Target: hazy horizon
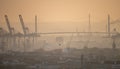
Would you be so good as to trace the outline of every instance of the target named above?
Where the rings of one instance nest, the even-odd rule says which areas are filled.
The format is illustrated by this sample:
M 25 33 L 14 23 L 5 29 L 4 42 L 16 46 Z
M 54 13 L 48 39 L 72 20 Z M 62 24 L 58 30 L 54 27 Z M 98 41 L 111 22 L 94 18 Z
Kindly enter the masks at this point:
M 120 7 L 119 9 L 120 0 L 0 0 L 0 27 L 7 29 L 6 23 L 5 22 L 4 15 L 7 14 L 9 18 L 12 27 L 13 27 L 17 30 L 21 32 L 22 28 L 21 29 L 20 21 L 18 17 L 19 13 L 20 14 L 22 15 L 26 26 L 30 28 L 30 31 L 34 31 L 35 14 L 36 15 L 38 16 L 38 32 L 52 32 L 56 31 L 60 32 L 69 31 L 76 31 L 77 28 L 80 31 L 88 31 L 88 24 L 89 20 L 88 16 L 90 13 L 91 17 L 91 21 L 92 31 L 106 31 L 107 20 L 107 16 L 109 13 L 111 17 L 111 21 L 118 19 L 120 19 Z M 115 25 L 114 27 L 116 27 Z M 70 22 L 72 23 L 69 23 Z

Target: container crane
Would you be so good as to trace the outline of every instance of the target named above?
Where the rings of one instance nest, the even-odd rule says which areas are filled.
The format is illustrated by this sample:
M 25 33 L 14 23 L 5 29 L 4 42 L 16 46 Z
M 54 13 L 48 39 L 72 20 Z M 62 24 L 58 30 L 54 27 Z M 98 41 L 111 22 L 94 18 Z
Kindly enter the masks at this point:
M 27 35 L 29 30 L 27 26 L 26 28 L 23 20 L 22 15 L 19 15 L 19 18 L 22 26 L 23 32 L 25 36 Z
M 25 26 L 22 16 L 23 15 L 19 15 L 20 22 L 23 30 L 24 36 L 23 34 L 24 40 L 24 53 L 26 50 L 26 46 L 29 46 L 30 42 L 30 37 L 33 37 L 33 34 L 29 33 L 29 28 Z M 25 38 L 28 37 L 28 39 Z
M 5 19 L 8 27 L 9 33 L 9 34 L 11 37 L 14 33 L 14 28 L 11 27 L 10 24 L 9 20 L 7 15 L 5 15 Z
M 24 44 L 23 42 L 24 46 L 24 53 L 26 50 L 26 38 L 25 38 L 28 33 L 27 34 L 28 29 L 27 26 L 26 28 L 23 20 L 22 15 L 19 15 L 20 22 L 23 30 L 24 36 Z
M 12 27 L 11 26 L 7 15 L 4 15 L 5 19 L 8 29 L 9 32 L 7 36 L 6 34 L 5 37 L 6 37 L 11 37 L 9 39 L 7 38 L 6 39 L 5 41 L 10 44 L 7 45 L 9 46 L 15 46 L 16 44 L 16 38 L 14 37 L 15 31 L 14 33 L 14 28 Z M 12 35 L 13 38 L 11 38 Z

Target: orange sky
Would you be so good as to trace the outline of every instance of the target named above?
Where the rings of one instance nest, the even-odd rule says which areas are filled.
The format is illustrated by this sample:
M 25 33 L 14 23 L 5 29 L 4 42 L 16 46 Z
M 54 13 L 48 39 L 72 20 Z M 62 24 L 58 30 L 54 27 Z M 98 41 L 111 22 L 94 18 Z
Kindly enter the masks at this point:
M 106 27 L 107 22 L 107 18 L 108 12 L 111 16 L 111 20 L 120 19 L 120 0 L 0 0 L 0 26 L 7 28 L 6 25 L 5 21 L 4 16 L 6 13 L 9 17 L 9 21 L 10 20 L 12 26 L 13 26 L 19 31 L 21 31 L 21 27 L 20 22 L 18 16 L 19 14 L 23 14 L 22 15 L 24 19 L 25 24 L 29 27 L 31 31 L 34 31 L 33 27 L 34 25 L 34 16 L 37 15 L 38 17 L 38 26 L 39 32 L 49 32 L 60 31 L 58 32 L 67 31 L 75 31 L 77 27 L 79 30 L 80 31 L 88 31 L 88 16 L 89 12 L 91 15 L 91 19 L 92 31 L 106 31 L 105 27 Z

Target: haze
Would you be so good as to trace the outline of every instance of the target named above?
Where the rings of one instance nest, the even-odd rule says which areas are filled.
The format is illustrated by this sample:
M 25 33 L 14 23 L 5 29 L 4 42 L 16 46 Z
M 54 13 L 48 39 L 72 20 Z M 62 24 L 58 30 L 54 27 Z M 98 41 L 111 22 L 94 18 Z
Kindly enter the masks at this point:
M 7 29 L 6 23 L 5 22 L 4 15 L 7 14 L 11 23 L 11 25 L 15 27 L 17 31 L 21 31 L 22 30 L 18 16 L 20 14 L 22 15 L 25 23 L 25 25 L 29 27 L 31 31 L 34 31 L 34 18 L 36 14 L 38 17 L 38 28 L 39 32 L 56 32 L 72 31 L 76 31 L 76 27 L 79 31 L 88 31 L 88 17 L 89 13 L 91 15 L 91 19 L 92 31 L 106 31 L 107 19 L 107 15 L 110 14 L 111 16 L 111 21 L 116 19 L 120 19 L 120 0 L 0 0 L 0 27 Z

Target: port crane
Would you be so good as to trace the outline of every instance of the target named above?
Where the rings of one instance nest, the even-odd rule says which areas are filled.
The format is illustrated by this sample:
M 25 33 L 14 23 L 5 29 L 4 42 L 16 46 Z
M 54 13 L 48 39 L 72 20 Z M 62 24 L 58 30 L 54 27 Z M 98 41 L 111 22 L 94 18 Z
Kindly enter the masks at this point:
M 7 15 L 4 16 L 6 21 L 9 33 L 9 35 L 14 37 L 18 37 L 22 36 L 22 33 L 15 33 L 15 29 L 12 27 L 11 26 Z
M 8 35 L 4 36 L 8 39 L 4 41 L 7 41 L 9 44 L 6 46 L 16 46 L 16 38 L 14 37 L 15 31 L 13 27 L 11 27 L 9 20 L 7 15 L 4 15 L 6 23 L 8 28 L 8 33 L 9 31 Z M 9 36 L 9 40 L 8 38 Z M 13 37 L 13 38 L 12 39 L 12 37 Z
M 26 43 L 27 42 L 31 41 L 30 40 L 30 36 L 31 37 L 33 38 L 33 42 L 32 40 L 33 44 L 34 44 L 34 37 L 39 37 L 39 35 L 37 35 L 37 16 L 35 16 L 35 33 L 29 33 L 29 28 L 25 26 L 22 16 L 23 15 L 19 15 L 19 17 L 22 28 L 24 35 L 23 34 L 24 40 L 24 48 Z M 28 39 L 25 38 L 28 37 Z M 27 43 L 28 44 L 30 43 Z
M 28 27 L 25 27 L 24 21 L 23 20 L 22 15 L 19 15 L 20 22 L 22 26 L 23 32 L 25 36 L 27 35 L 29 31 Z
M 24 41 L 23 45 L 24 43 L 24 53 L 26 50 L 26 41 L 27 41 L 26 36 L 27 36 L 29 31 L 28 27 L 26 27 L 23 20 L 22 15 L 19 15 L 20 22 L 22 27 L 23 33 Z M 29 39 L 28 38 L 28 40 L 29 40 Z M 27 44 L 28 44 L 29 43 L 27 43 Z
M 7 25 L 9 32 L 10 37 L 11 36 L 14 35 L 14 28 L 12 27 L 11 26 L 7 15 L 5 15 L 5 18 Z
M 25 23 L 24 23 L 22 15 L 19 15 L 19 17 L 22 28 L 24 35 L 24 36 L 28 37 L 39 36 L 38 34 L 37 36 L 37 22 L 35 22 L 35 28 L 35 33 L 29 33 L 29 28 L 25 26 Z M 35 20 L 36 19 L 35 21 L 37 20 L 37 16 L 35 16 Z

